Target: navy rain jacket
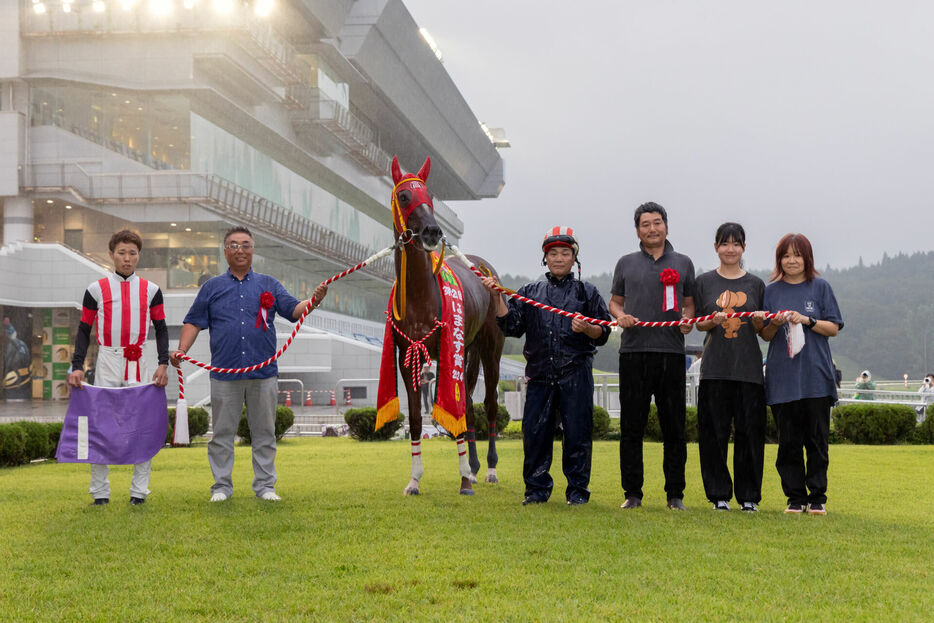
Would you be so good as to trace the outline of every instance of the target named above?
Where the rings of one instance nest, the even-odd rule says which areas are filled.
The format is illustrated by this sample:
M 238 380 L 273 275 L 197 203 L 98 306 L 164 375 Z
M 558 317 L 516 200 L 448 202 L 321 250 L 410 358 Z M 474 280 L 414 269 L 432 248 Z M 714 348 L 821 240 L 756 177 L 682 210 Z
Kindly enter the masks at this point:
M 591 366 L 596 347 L 604 345 L 608 339 L 610 331 L 609 327 L 601 327 L 602 335 L 595 340 L 582 333 L 574 333 L 571 328 L 571 319 L 511 298 L 507 301 L 508 314 L 497 318 L 498 325 L 507 337 L 526 337 L 524 353 L 527 361 L 526 374 L 530 379 L 543 379 L 560 378 L 579 365 Z M 524 285 L 517 292 L 523 296 L 559 309 L 579 313 L 595 319 L 611 320 L 606 304 L 596 287 L 589 283 L 577 280 L 572 272 L 560 280 L 546 272 L 545 279 Z

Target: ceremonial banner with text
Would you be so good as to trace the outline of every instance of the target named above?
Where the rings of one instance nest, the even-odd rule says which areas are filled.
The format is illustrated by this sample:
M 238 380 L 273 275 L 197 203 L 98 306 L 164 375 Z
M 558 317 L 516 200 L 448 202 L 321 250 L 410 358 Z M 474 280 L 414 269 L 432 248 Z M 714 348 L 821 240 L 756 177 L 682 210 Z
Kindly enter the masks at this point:
M 149 384 L 120 388 L 108 388 L 85 385 L 79 390 L 72 390 L 56 455 L 57 461 L 113 465 L 127 465 L 141 463 L 153 458 L 165 444 L 168 428 L 166 389 Z

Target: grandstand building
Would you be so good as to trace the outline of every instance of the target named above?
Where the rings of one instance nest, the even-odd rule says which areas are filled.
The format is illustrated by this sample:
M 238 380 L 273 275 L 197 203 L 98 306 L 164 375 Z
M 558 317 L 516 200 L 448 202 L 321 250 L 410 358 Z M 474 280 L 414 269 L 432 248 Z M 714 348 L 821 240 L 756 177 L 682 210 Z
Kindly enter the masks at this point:
M 297 298 L 307 297 L 318 283 L 392 243 L 389 163 L 396 154 L 405 169 L 416 170 L 429 155 L 436 214 L 449 240 L 457 244 L 464 225 L 444 201 L 497 197 L 504 184 L 504 166 L 489 131 L 479 122 L 401 0 L 0 0 L 0 192 L 3 246 L 0 250 L 0 305 L 5 399 L 47 400 L 67 398 L 66 374 L 84 289 L 109 269 L 107 242 L 112 232 L 126 227 L 140 232 L 145 242 L 137 272 L 163 287 L 172 346 L 200 283 L 226 270 L 222 247 L 223 232 L 235 223 L 248 226 L 256 237 L 255 270 L 276 276 Z M 349 391 L 356 404 L 373 404 L 385 309 L 393 275 L 391 257 L 334 284 L 322 308 L 315 312 L 278 366 L 284 389 Z M 208 397 L 207 373 L 186 366 L 188 403 L 199 403 Z M 190 355 L 209 361 L 207 336 L 200 337 Z M 283 321 L 278 327 L 281 343 L 293 325 Z M 145 356 L 155 357 L 151 337 Z

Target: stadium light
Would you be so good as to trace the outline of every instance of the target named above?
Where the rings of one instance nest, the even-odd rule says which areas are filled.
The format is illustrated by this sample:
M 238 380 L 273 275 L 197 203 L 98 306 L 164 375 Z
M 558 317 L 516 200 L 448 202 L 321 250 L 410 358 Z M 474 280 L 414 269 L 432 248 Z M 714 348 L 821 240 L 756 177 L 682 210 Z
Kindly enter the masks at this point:
M 62 7 L 62 11 L 65 13 L 70 13 L 72 9 L 72 4 L 75 0 L 61 0 Z
M 148 7 L 149 11 L 153 16 L 160 17 L 166 16 L 172 13 L 174 8 L 172 0 L 149 0 Z
M 102 0 L 94 0 L 92 3 L 92 11 L 96 13 L 101 13 L 105 12 L 106 8 L 106 3 Z
M 274 4 L 274 0 L 255 0 L 254 5 L 254 14 L 259 17 L 268 17 L 272 11 Z
M 222 14 L 230 14 L 234 8 L 234 4 L 233 0 L 213 0 L 212 5 L 215 12 Z
M 41 15 L 46 13 L 46 5 L 42 2 L 38 2 L 33 5 L 34 14 Z
M 136 3 L 136 0 L 121 0 L 121 5 L 124 11 L 131 11 Z

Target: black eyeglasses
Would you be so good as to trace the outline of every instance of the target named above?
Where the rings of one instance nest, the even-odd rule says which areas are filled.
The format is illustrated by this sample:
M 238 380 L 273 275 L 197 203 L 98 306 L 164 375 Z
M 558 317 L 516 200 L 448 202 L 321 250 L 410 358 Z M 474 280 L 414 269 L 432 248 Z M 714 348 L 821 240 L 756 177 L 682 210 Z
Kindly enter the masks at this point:
M 238 251 L 242 249 L 248 251 L 254 248 L 254 245 L 251 243 L 242 243 L 244 244 L 236 243 L 230 243 L 225 245 L 225 249 L 233 250 Z

